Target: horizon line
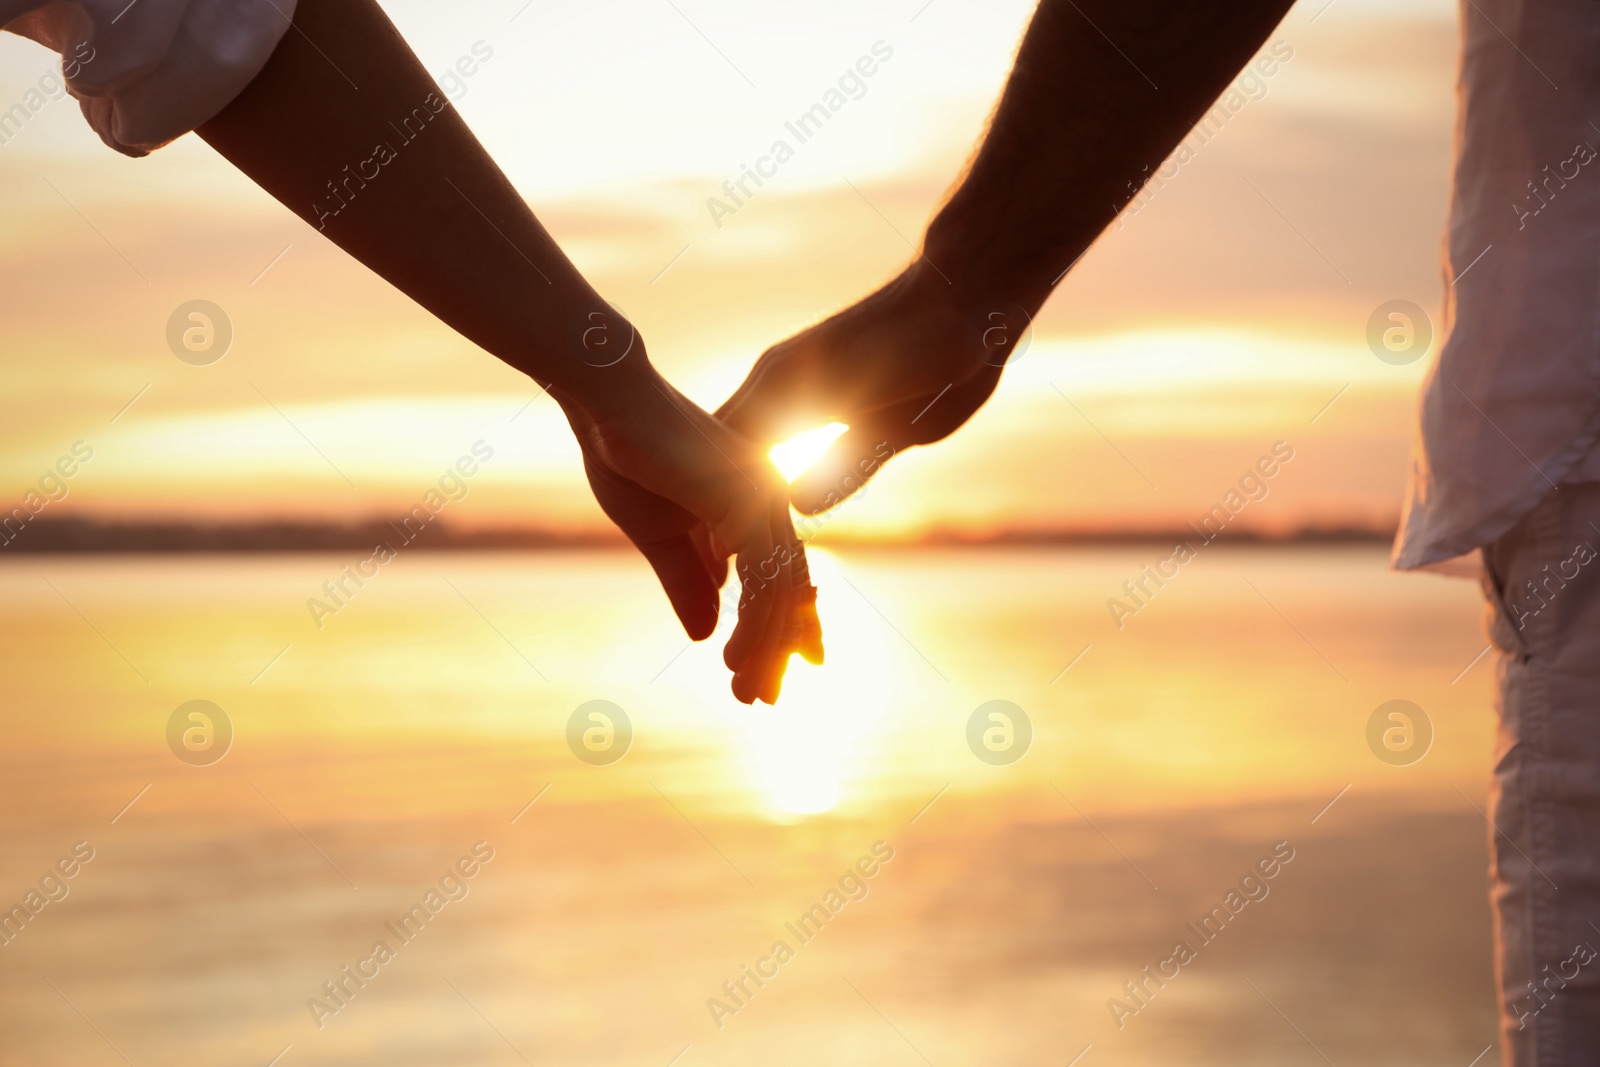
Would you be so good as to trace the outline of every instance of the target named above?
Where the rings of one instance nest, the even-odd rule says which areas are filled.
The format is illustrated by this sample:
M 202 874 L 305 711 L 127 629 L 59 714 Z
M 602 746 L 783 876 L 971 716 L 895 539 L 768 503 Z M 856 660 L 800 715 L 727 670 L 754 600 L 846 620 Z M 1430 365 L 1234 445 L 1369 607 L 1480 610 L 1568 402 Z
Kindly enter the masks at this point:
M 172 519 L 112 520 L 82 518 L 41 518 L 21 528 L 0 530 L 0 559 L 9 554 L 214 553 L 364 551 L 381 544 L 430 551 L 537 551 L 622 548 L 630 545 L 620 531 L 606 527 L 566 528 L 515 526 L 457 528 L 440 521 L 404 537 L 386 520 L 368 520 L 339 523 L 296 520 L 201 521 Z M 909 534 L 820 534 L 805 541 L 823 548 L 989 548 L 1193 543 L 1197 532 L 1185 526 L 1079 526 L 971 528 L 940 527 Z M 1396 525 L 1307 523 L 1285 528 L 1244 527 L 1222 531 L 1203 542 L 1272 545 L 1392 542 Z

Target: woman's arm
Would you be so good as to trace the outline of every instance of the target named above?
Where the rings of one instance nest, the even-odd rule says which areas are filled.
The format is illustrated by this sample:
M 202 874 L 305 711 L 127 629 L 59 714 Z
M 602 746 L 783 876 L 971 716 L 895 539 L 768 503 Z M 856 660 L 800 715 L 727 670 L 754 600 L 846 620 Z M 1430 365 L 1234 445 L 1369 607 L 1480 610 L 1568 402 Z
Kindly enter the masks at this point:
M 822 649 L 803 555 L 788 518 L 785 486 L 761 451 L 683 398 L 656 373 L 632 327 L 600 299 L 538 222 L 373 0 L 299 0 L 293 26 L 255 80 L 197 133 L 299 216 L 468 338 L 549 388 L 578 436 L 591 486 L 603 508 L 649 560 L 690 636 L 702 640 L 715 628 L 726 553 L 736 555 L 746 595 L 725 654 L 739 700 L 774 700 L 791 650 L 819 659 Z M 703 522 L 714 534 L 712 550 L 698 532 Z
M 642 385 L 643 353 L 609 367 L 593 354 L 585 361 L 584 334 L 598 312 L 626 337 L 627 329 L 555 244 L 374 0 L 300 0 L 292 27 L 260 73 L 220 114 L 197 129 L 201 137 L 300 217 L 463 335 L 547 387 L 563 405 L 601 406 L 625 384 Z

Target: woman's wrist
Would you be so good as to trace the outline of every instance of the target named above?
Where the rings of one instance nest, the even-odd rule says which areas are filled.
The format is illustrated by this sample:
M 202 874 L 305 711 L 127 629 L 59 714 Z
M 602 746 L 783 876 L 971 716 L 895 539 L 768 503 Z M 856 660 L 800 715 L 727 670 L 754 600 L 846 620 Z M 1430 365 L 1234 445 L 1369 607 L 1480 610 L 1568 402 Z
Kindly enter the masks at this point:
M 575 427 L 614 420 L 638 409 L 641 399 L 650 400 L 659 380 L 642 339 L 631 323 L 613 313 L 604 317 L 590 320 L 588 341 L 566 346 L 560 361 L 564 366 L 548 385 L 548 390 Z
M 514 351 L 495 350 L 495 354 L 545 388 L 574 423 L 616 413 L 642 393 L 656 377 L 642 338 L 633 323 L 583 285 L 583 291 L 559 295 L 553 303 L 560 311 L 527 309 L 532 313 L 514 332 L 520 339 Z

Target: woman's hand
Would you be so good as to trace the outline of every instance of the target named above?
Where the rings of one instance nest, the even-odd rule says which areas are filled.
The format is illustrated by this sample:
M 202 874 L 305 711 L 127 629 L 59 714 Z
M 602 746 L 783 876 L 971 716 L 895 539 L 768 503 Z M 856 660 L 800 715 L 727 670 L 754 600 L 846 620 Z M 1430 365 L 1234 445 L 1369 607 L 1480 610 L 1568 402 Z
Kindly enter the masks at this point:
M 762 451 L 683 397 L 650 366 L 642 350 L 630 352 L 603 401 L 580 406 L 563 402 L 578 439 L 592 489 L 603 510 L 650 562 L 689 636 L 701 641 L 714 630 L 729 555 L 734 556 L 741 585 L 738 623 L 725 650 L 724 661 L 734 672 L 733 693 L 741 702 L 776 702 L 790 653 L 798 651 L 814 663 L 822 660 L 821 636 L 804 551 L 790 522 L 785 484 Z
M 600 300 L 475 138 L 374 0 L 300 2 L 293 24 L 255 80 L 197 132 L 245 173 L 317 229 L 470 340 L 546 387 L 564 408 L 582 446 L 590 481 L 603 508 L 650 560 L 691 637 L 705 638 L 714 628 L 727 555 L 735 554 L 744 587 L 739 621 L 725 655 L 739 699 L 775 701 L 790 651 L 821 657 L 820 640 L 804 558 L 788 518 L 784 485 L 760 451 L 673 391 L 652 369 L 630 326 Z M 409 112 L 424 134 L 402 132 L 393 119 Z

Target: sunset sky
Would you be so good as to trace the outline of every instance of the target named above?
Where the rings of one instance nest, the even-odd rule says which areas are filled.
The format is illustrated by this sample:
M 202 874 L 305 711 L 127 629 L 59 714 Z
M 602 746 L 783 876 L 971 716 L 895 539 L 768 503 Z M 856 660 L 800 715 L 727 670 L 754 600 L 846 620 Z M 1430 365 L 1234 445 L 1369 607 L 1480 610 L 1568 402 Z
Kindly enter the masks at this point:
M 1111 229 L 1063 283 L 1037 323 L 1033 344 L 986 408 L 948 443 L 899 458 L 831 528 L 866 535 L 1002 528 L 1172 526 L 1199 515 L 1280 439 L 1296 451 L 1247 521 L 1276 528 L 1391 522 L 1398 506 L 1417 386 L 1428 362 L 1392 367 L 1367 350 L 1366 321 L 1380 303 L 1407 298 L 1439 318 L 1439 240 L 1446 204 L 1456 48 L 1456 11 L 1444 2 L 1299 4 L 1273 38 L 1294 52 L 1211 142 Z M 68 98 L 47 103 L 0 150 L 0 272 L 6 359 L 0 365 L 0 503 L 6 511 L 78 440 L 95 450 L 49 516 L 360 519 L 400 514 L 480 438 L 495 454 L 446 516 L 457 525 L 584 527 L 603 521 L 586 492 L 575 448 L 554 405 L 529 382 L 440 325 L 256 188 L 192 135 L 142 161 L 102 148 Z M 384 5 L 433 72 L 488 52 L 472 76 L 446 86 L 462 113 L 581 269 L 638 324 L 660 369 L 707 408 L 725 398 L 763 347 L 861 296 L 898 270 L 969 153 L 1002 82 L 1031 5 L 963 0 L 775 3 L 640 0 L 559 6 L 511 0 L 448 13 L 411 2 Z M 757 195 L 718 225 L 706 203 L 880 41 L 893 56 Z M 166 323 L 175 306 L 200 297 L 224 307 L 235 327 L 231 351 L 213 366 L 188 366 L 166 349 Z M 8 36 L 0 44 L 0 110 L 23 98 L 58 61 L 36 45 Z

